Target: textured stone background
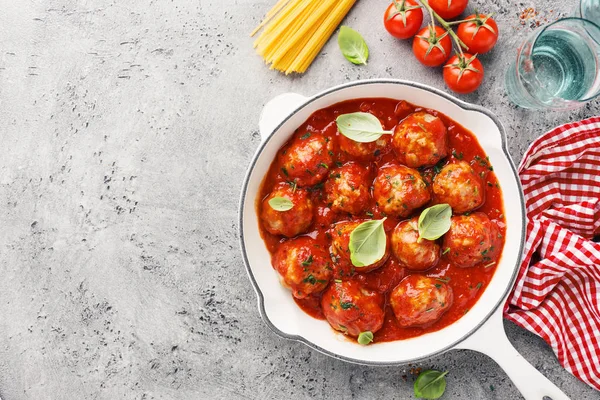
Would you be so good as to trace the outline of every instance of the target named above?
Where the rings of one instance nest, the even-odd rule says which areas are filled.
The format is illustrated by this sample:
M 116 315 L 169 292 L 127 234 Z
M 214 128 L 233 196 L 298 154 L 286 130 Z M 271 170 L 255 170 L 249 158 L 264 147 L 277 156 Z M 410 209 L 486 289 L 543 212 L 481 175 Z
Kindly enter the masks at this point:
M 387 36 L 380 21 L 388 0 L 360 0 L 344 22 L 362 32 L 372 50 L 369 66 L 355 67 L 344 60 L 332 40 L 305 76 L 285 77 L 267 69 L 254 53 L 248 34 L 275 0 L 97 0 L 0 0 L 0 303 L 0 394 L 4 400 L 37 399 L 362 398 L 411 398 L 413 377 L 403 368 L 369 368 L 336 361 L 273 334 L 260 319 L 254 293 L 244 271 L 237 241 L 237 205 L 242 176 L 259 141 L 257 118 L 266 100 L 289 90 L 309 95 L 336 84 L 363 78 L 388 77 L 410 79 L 443 88 L 440 71 L 422 68 L 410 55 L 410 45 Z M 516 46 L 532 29 L 519 25 L 518 11 L 533 5 L 550 20 L 571 13 L 576 0 L 513 3 L 506 0 L 471 0 L 471 7 L 495 13 L 502 31 L 499 45 L 483 58 L 488 76 L 478 92 L 463 99 L 492 109 L 507 127 L 512 155 L 518 161 L 531 140 L 552 126 L 598 113 L 598 102 L 572 113 L 535 113 L 519 110 L 509 104 L 502 85 L 503 73 L 514 56 Z M 466 351 L 455 351 L 417 366 L 450 369 L 446 399 L 519 399 L 519 394 L 501 369 L 484 355 Z M 598 399 L 597 393 L 561 369 L 550 348 L 540 339 L 507 322 L 507 333 L 519 352 L 574 399 Z

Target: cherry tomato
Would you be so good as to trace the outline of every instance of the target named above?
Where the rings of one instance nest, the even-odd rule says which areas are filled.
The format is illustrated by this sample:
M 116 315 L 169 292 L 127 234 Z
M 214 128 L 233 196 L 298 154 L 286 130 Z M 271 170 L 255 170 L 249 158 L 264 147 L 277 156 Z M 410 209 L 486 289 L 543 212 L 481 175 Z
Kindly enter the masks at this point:
M 468 4 L 468 0 L 429 0 L 429 4 L 434 11 L 441 17 L 446 20 L 455 18 L 463 12 Z
M 384 15 L 384 24 L 387 31 L 396 38 L 403 39 L 407 39 L 415 35 L 421 26 L 423 19 L 423 12 L 421 8 L 415 0 L 394 0 L 392 4 L 389 5 Z
M 448 61 L 444 67 L 443 75 L 446 85 L 455 92 L 464 94 L 472 92 L 480 86 L 484 76 L 484 68 L 480 61 L 473 55 L 466 53 L 462 55 L 455 55 Z
M 452 43 L 447 31 L 438 26 L 428 26 L 420 31 L 413 41 L 413 52 L 418 61 L 427 66 L 433 67 L 441 65 L 447 60 L 451 53 L 452 47 Z
M 492 19 L 490 15 L 486 16 L 482 16 L 475 14 L 468 17 L 465 19 L 470 21 L 461 23 L 457 30 L 457 35 L 465 44 L 468 48 L 469 53 L 480 54 L 488 52 L 493 48 L 497 41 L 499 32 L 496 22 Z

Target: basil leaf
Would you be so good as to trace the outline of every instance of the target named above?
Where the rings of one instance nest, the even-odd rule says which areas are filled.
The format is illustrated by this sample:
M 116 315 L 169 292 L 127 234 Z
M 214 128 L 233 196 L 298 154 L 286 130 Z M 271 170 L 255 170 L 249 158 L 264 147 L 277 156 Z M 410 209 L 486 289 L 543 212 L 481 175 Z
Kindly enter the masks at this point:
M 362 223 L 353 230 L 350 235 L 349 247 L 352 264 L 357 267 L 362 267 L 370 265 L 382 259 L 385 254 L 387 243 L 386 236 L 383 225 L 386 218 L 380 220 L 372 220 Z
M 361 35 L 356 31 L 346 26 L 341 26 L 338 36 L 338 44 L 342 53 L 346 59 L 354 64 L 360 65 L 362 64 L 366 65 L 369 54 L 368 46 Z
M 444 372 L 433 370 L 426 370 L 420 374 L 414 384 L 414 393 L 416 397 L 428 399 L 437 399 L 441 397 L 445 391 L 446 385 L 445 375 L 447 375 L 448 371 Z
M 450 205 L 446 204 L 438 204 L 424 210 L 421 214 L 418 221 L 419 241 L 422 239 L 435 240 L 445 234 L 450 229 L 452 212 Z
M 294 204 L 293 205 L 292 201 L 287 198 L 281 197 L 274 197 L 268 201 L 268 203 L 273 210 L 280 211 L 287 211 L 293 208 Z
M 384 130 L 378 118 L 369 113 L 359 112 L 355 112 L 355 113 L 343 114 L 336 118 L 336 124 L 338 129 L 343 135 L 356 142 L 367 143 L 376 141 L 384 134 L 393 134 L 393 132 Z
M 370 331 L 366 331 L 360 333 L 357 339 L 358 343 L 362 345 L 367 345 L 373 341 L 373 333 Z

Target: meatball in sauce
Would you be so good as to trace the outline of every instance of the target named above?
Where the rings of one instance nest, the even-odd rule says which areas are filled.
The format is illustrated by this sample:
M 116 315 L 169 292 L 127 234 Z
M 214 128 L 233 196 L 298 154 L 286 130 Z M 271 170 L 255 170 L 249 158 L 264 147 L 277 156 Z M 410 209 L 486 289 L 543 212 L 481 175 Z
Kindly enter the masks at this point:
M 369 331 L 373 333 L 377 332 L 382 326 L 384 321 L 384 299 L 382 295 L 374 291 L 369 290 L 356 281 L 334 281 L 323 294 L 321 302 L 322 309 L 325 317 L 329 323 L 334 329 L 354 337 L 358 336 L 362 332 Z
M 273 189 L 271 193 L 263 200 L 261 218 L 264 227 L 270 234 L 292 237 L 306 232 L 310 226 L 313 220 L 313 203 L 307 191 L 296 187 L 287 183 L 279 183 Z M 292 208 L 286 211 L 278 211 L 271 207 L 269 201 L 278 197 L 290 200 L 293 204 Z
M 500 249 L 500 244 L 502 237 L 496 224 L 491 221 L 485 213 L 477 212 L 472 214 L 452 217 L 450 229 L 444 236 L 443 245 L 445 256 L 451 263 L 463 268 L 475 267 L 477 264 L 494 262 Z
M 280 152 L 281 165 L 280 170 L 283 179 L 294 182 L 301 187 L 315 185 L 323 181 L 326 177 L 332 164 L 333 146 L 330 139 L 321 134 L 307 132 L 293 140 L 289 145 Z
M 387 147 L 391 140 L 390 135 L 383 135 L 376 141 L 368 143 L 357 142 L 342 135 L 340 135 L 338 139 L 340 150 L 353 159 L 365 161 L 373 161 L 384 152 L 386 151 Z
M 400 217 L 405 217 L 409 215 L 416 209 L 428 203 L 431 197 L 428 186 L 418 171 L 401 165 L 390 165 L 380 169 L 374 182 L 373 189 L 373 197 L 380 210 L 386 215 Z
M 392 145 L 399 161 L 409 167 L 415 168 L 425 166 L 432 166 L 448 155 L 448 144 L 447 131 L 446 127 L 440 118 L 426 112 L 417 112 L 410 115 L 406 118 L 395 128 L 392 141 Z
M 301 237 L 287 241 L 282 244 L 273 256 L 272 261 L 273 266 L 280 275 L 283 284 L 291 289 L 294 297 L 299 298 L 303 298 L 323 291 L 327 286 L 332 275 L 331 261 L 328 252 L 318 242 L 309 237 Z
M 433 180 L 433 190 L 435 198 L 438 203 L 446 203 L 450 205 L 455 214 L 460 214 L 471 211 L 479 207 L 483 204 L 485 194 L 483 185 L 483 181 L 480 176 L 476 174 L 473 168 L 465 161 L 458 162 L 449 164 L 443 167 Z
M 400 222 L 394 229 L 391 235 L 391 241 L 393 253 L 403 266 L 409 270 L 422 271 L 429 269 L 437 265 L 440 259 L 440 246 L 434 241 L 423 239 L 419 241 L 418 220 L 418 216 L 411 219 Z
M 370 198 L 368 177 L 370 172 L 358 163 L 351 162 L 332 170 L 325 184 L 325 191 L 327 195 L 327 201 L 330 207 L 333 211 L 354 214 L 364 213 L 369 204 Z
M 411 327 L 426 326 L 436 322 L 451 307 L 453 300 L 452 288 L 445 283 L 434 278 L 416 274 L 413 274 L 402 280 L 393 290 L 390 296 L 390 303 L 399 325 L 403 327 Z
M 386 244 L 386 251 L 381 259 L 370 265 L 359 267 L 354 266 L 351 261 L 349 245 L 350 241 L 350 236 L 353 230 L 365 221 L 364 220 L 353 221 L 341 222 L 334 225 L 330 231 L 331 241 L 330 253 L 334 264 L 334 277 L 339 278 L 350 277 L 356 273 L 366 273 L 374 270 L 382 266 L 388 259 L 390 255 L 389 245 Z

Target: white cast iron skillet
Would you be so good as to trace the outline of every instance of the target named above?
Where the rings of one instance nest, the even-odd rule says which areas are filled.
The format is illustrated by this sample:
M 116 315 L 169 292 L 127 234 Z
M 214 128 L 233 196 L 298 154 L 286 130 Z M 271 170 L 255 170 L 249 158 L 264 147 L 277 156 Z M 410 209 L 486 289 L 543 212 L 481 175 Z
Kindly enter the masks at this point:
M 290 93 L 276 97 L 265 106 L 259 124 L 262 141 L 252 161 L 244 181 L 240 204 L 240 233 L 242 253 L 250 279 L 257 293 L 261 316 L 270 328 L 280 336 L 301 342 L 329 356 L 350 362 L 368 365 L 399 365 L 424 359 L 452 349 L 473 349 L 492 357 L 506 372 L 527 400 L 542 400 L 546 395 L 554 400 L 569 399 L 566 395 L 533 367 L 512 347 L 505 334 L 502 321 L 503 306 L 516 277 L 524 240 L 525 224 L 524 202 L 517 174 L 508 152 L 503 127 L 494 115 L 484 108 L 466 103 L 431 87 L 411 82 L 396 80 L 369 80 L 350 83 L 335 87 L 309 98 Z M 507 228 L 504 250 L 493 278 L 477 303 L 464 317 L 446 328 L 411 339 L 361 346 L 331 329 L 327 322 L 315 319 L 304 313 L 295 303 L 289 290 L 282 287 L 270 262 L 270 256 L 259 233 L 259 223 L 255 208 L 261 183 L 278 150 L 301 124 L 315 111 L 345 100 L 376 97 L 393 98 L 440 111 L 473 132 L 489 157 L 502 188 Z

